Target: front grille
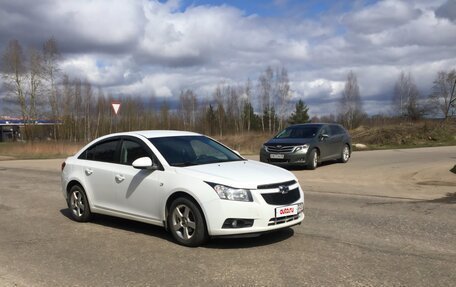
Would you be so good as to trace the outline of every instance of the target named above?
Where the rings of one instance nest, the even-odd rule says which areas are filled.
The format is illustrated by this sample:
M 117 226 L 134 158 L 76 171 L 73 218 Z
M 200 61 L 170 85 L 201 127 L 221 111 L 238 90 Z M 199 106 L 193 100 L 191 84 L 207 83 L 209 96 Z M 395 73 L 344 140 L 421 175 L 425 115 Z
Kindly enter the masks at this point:
M 292 152 L 295 147 L 296 146 L 266 146 L 266 150 L 269 152 L 278 153 L 288 153 Z
M 266 202 L 271 205 L 287 205 L 292 203 L 296 201 L 300 198 L 299 188 L 295 188 L 295 189 L 288 191 L 288 193 L 282 194 L 282 192 L 268 193 L 263 193 L 261 194 Z
M 297 215 L 292 215 L 281 217 L 275 218 L 271 218 L 269 221 L 268 226 L 276 225 L 285 223 L 290 221 L 297 220 L 299 218 L 299 214 L 295 214 Z
M 294 180 L 290 180 L 292 181 L 289 181 L 278 183 L 262 185 L 258 185 L 257 188 L 258 189 L 270 189 L 279 188 L 281 186 L 289 186 L 294 184 L 297 182 Z

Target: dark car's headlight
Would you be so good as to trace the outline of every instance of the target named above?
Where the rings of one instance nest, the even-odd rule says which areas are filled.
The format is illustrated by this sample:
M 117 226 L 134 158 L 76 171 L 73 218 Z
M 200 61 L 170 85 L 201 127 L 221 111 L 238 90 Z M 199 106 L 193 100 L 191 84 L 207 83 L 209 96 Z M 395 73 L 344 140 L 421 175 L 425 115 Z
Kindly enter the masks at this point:
M 303 144 L 305 145 L 297 146 L 295 147 L 293 151 L 293 152 L 304 151 L 302 152 L 307 153 L 309 146 L 308 144 Z
M 231 187 L 219 184 L 212 183 L 206 182 L 207 183 L 211 186 L 220 198 L 220 199 L 249 202 L 253 201 L 252 196 L 250 190 L 246 189 L 233 188 Z

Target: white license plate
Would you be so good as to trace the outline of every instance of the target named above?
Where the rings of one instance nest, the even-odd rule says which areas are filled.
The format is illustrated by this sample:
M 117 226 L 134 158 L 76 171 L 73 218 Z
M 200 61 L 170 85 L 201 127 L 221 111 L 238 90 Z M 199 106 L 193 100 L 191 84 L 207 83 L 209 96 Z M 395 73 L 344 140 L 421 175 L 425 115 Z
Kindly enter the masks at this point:
M 277 208 L 275 210 L 276 217 L 282 217 L 291 215 L 295 215 L 298 214 L 298 205 L 290 205 L 292 206 L 288 206 Z
M 282 159 L 284 158 L 284 154 L 270 154 L 270 158 L 275 159 Z

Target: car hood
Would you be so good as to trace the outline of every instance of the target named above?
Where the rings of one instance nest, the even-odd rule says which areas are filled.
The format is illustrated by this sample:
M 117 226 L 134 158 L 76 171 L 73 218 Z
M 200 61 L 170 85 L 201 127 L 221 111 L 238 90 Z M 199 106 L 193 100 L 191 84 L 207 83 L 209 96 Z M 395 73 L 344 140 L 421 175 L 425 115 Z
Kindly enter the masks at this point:
M 308 144 L 312 142 L 314 140 L 311 138 L 302 138 L 276 139 L 272 138 L 274 139 L 272 139 L 265 143 L 265 145 L 269 146 L 282 145 L 299 145 Z
M 246 160 L 244 161 L 239 161 L 220 163 L 209 164 L 177 168 L 175 172 L 182 174 L 198 178 L 204 181 L 216 183 L 238 188 L 256 189 L 258 185 L 278 183 L 297 179 L 292 173 L 285 169 L 275 166 L 251 160 Z

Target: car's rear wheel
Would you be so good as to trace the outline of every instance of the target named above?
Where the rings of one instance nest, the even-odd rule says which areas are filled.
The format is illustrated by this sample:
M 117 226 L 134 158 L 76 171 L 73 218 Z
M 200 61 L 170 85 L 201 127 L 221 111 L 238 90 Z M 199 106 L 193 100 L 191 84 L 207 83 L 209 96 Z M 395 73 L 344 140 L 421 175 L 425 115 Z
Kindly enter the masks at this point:
M 345 163 L 348 162 L 348 161 L 350 157 L 350 150 L 348 145 L 344 145 L 344 146 L 341 153 L 340 161 L 341 163 Z
M 308 158 L 307 169 L 314 170 L 317 168 L 318 164 L 319 157 L 318 152 L 316 149 L 312 149 L 309 154 Z
M 170 207 L 167 220 L 168 227 L 173 237 L 179 244 L 191 247 L 195 247 L 200 245 L 207 241 L 208 237 L 205 220 L 200 209 L 194 201 L 184 197 L 180 197 L 173 201 Z
M 72 218 L 76 221 L 81 222 L 85 222 L 89 221 L 91 217 L 91 213 L 87 197 L 83 188 L 78 185 L 74 185 L 70 190 L 68 194 L 68 199 L 67 201 L 69 209 L 70 209 Z

